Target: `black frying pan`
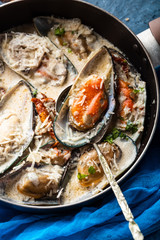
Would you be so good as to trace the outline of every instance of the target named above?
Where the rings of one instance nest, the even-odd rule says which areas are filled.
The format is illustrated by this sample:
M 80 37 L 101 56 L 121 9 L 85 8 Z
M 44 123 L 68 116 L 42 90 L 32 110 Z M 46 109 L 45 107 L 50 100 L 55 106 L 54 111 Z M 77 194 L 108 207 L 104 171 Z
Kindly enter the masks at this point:
M 158 117 L 159 101 L 158 85 L 155 71 L 151 61 L 146 51 L 141 43 L 135 35 L 118 19 L 107 12 L 85 2 L 77 0 L 23 0 L 21 1 L 17 1 L 5 4 L 0 7 L 0 32 L 4 31 L 12 27 L 26 23 L 32 22 L 33 17 L 41 15 L 53 15 L 59 17 L 71 18 L 76 17 L 80 18 L 83 23 L 93 28 L 98 33 L 107 39 L 124 52 L 133 64 L 141 74 L 143 81 L 146 81 L 147 95 L 147 103 L 145 125 L 145 129 L 142 138 L 141 146 L 138 153 L 136 160 L 132 166 L 118 181 L 119 182 L 125 179 L 137 165 L 146 151 L 150 143 L 154 133 Z M 88 204 L 94 200 L 106 196 L 111 187 L 108 187 L 101 193 L 87 200 L 77 203 L 64 206 L 26 206 L 6 200 L 1 200 L 1 203 L 24 211 L 41 212 L 56 212 L 61 210 L 73 208 Z

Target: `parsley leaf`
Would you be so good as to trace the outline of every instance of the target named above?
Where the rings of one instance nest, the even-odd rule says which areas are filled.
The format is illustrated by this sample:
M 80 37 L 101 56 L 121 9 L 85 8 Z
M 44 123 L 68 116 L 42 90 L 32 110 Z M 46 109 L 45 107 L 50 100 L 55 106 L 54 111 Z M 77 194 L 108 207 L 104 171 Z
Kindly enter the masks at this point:
M 119 137 L 124 140 L 128 140 L 128 138 L 126 134 L 122 132 L 121 131 Z
M 77 177 L 78 177 L 79 180 L 81 180 L 89 176 L 84 174 L 78 173 Z
M 67 46 L 69 44 L 67 42 L 63 42 L 63 46 Z
M 136 94 L 141 92 L 141 94 L 144 90 L 145 89 L 141 87 L 140 89 L 133 89 L 133 93 L 135 93 Z
M 125 129 L 125 130 L 131 132 L 133 134 L 138 131 L 137 124 L 133 124 L 133 122 L 129 121 L 128 120 L 127 125 Z
M 64 28 L 63 28 L 57 27 L 59 28 L 56 28 L 54 32 L 56 34 L 54 35 L 60 36 L 64 35 L 65 31 Z
M 113 138 L 115 139 L 119 136 L 120 132 L 117 128 L 115 128 L 112 130 Z
M 68 48 L 68 53 L 71 53 L 72 51 L 72 49 L 70 48 Z
M 38 92 L 38 90 L 36 88 L 33 93 L 33 96 L 36 97 Z
M 91 165 L 88 169 L 88 172 L 91 174 L 95 174 L 96 171 L 94 167 L 92 166 Z
M 104 141 L 109 143 L 111 144 L 114 142 L 112 141 L 119 137 L 122 139 L 128 140 L 128 139 L 125 133 L 122 132 L 116 128 L 114 128 L 110 134 L 108 134 L 104 140 Z
M 133 93 L 137 94 L 138 93 L 141 91 L 138 89 L 133 89 Z
M 144 92 L 145 88 L 142 87 L 140 88 L 141 92 Z
M 104 141 L 109 143 L 112 144 L 113 142 L 113 138 L 112 134 L 108 134 L 110 135 L 107 135 L 105 139 L 104 140 Z

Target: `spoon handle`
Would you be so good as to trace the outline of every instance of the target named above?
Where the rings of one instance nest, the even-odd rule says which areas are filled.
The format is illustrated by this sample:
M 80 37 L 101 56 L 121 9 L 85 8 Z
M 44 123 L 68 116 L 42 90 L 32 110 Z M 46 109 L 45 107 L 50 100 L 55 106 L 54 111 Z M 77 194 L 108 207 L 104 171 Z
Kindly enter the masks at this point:
M 129 228 L 132 234 L 134 240 L 143 240 L 144 238 L 143 234 L 141 232 L 139 227 L 134 220 L 134 217 L 123 194 L 113 175 L 105 158 L 102 154 L 97 144 L 95 143 L 92 145 L 94 146 L 96 150 L 101 164 L 108 181 L 109 181 L 111 187 L 117 199 L 118 203 L 121 208 L 123 214 L 125 218 L 129 223 Z

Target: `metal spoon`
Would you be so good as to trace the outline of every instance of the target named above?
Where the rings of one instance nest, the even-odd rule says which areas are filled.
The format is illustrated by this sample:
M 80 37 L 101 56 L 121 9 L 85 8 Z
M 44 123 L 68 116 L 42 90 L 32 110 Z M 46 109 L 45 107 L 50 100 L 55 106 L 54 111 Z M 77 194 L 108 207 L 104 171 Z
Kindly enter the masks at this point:
M 129 228 L 134 240 L 143 240 L 144 238 L 143 234 L 142 234 L 140 229 L 136 222 L 134 221 L 134 217 L 124 196 L 118 184 L 115 179 L 105 158 L 102 154 L 97 144 L 97 142 L 94 142 L 93 145 L 97 152 L 101 165 L 109 183 L 115 195 L 119 205 L 126 220 L 127 221 L 129 222 Z M 56 107 L 56 111 L 59 112 L 62 104 L 68 93 L 71 87 L 70 85 L 69 87 L 68 87 L 62 91 L 57 100 Z M 66 143 L 65 141 L 65 145 L 67 145 Z

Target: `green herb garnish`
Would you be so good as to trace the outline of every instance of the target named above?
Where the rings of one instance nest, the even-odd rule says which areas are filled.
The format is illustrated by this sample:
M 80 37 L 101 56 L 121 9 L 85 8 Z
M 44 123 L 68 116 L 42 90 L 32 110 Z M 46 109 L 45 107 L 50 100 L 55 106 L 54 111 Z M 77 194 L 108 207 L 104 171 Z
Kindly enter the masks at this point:
M 138 93 L 140 92 L 140 89 L 133 89 L 133 93 L 137 94 Z
M 68 53 L 71 53 L 72 51 L 72 49 L 70 48 L 68 48 Z
M 112 144 L 114 139 L 113 138 L 112 134 L 109 134 L 109 136 L 108 134 L 104 140 L 104 142 L 108 142 L 108 143 Z
M 133 135 L 136 131 L 137 133 L 138 127 L 137 129 L 137 124 L 133 124 L 133 122 L 129 121 L 128 120 L 127 125 L 125 129 L 127 131 L 131 132 Z
M 55 35 L 59 36 L 63 36 L 65 32 L 64 28 L 63 28 L 57 27 L 59 28 L 56 28 L 54 32 L 55 34 Z
M 145 88 L 140 88 L 141 92 L 143 92 Z
M 136 94 L 144 91 L 144 88 L 139 88 L 141 89 L 133 89 L 133 93 L 135 93 Z
M 110 134 L 108 134 L 104 140 L 104 142 L 108 142 L 108 143 L 112 144 L 115 139 L 119 137 L 122 139 L 128 140 L 128 139 L 125 133 L 122 132 L 116 128 L 114 128 Z
M 88 169 L 88 172 L 91 174 L 95 174 L 96 171 L 94 167 L 92 166 L 91 165 Z
M 126 134 L 122 132 L 121 131 L 119 137 L 124 140 L 128 140 L 128 138 Z
M 115 138 L 119 137 L 120 133 L 120 131 L 116 128 L 115 127 L 112 131 L 112 132 L 113 139 L 117 139 Z
M 63 42 L 63 46 L 66 46 L 67 44 L 67 42 Z
M 36 90 L 38 89 L 34 90 L 33 95 L 35 98 L 37 96 L 38 90 Z
M 79 180 L 81 180 L 89 176 L 84 174 L 78 173 L 77 177 L 78 177 Z

